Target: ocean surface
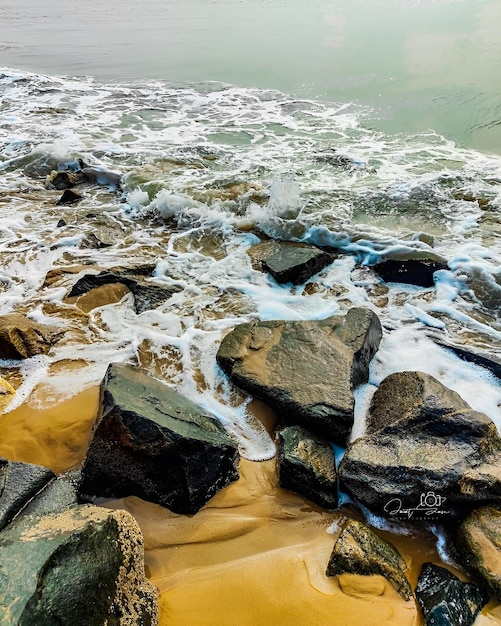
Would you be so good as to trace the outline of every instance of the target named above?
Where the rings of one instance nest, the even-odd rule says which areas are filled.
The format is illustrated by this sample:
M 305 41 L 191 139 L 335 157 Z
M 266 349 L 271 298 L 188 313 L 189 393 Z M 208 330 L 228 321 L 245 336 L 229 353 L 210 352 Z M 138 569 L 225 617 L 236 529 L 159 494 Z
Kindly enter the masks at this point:
M 222 336 L 237 323 L 254 319 L 320 319 L 361 305 L 374 308 L 386 329 L 367 384 L 358 390 L 355 437 L 363 432 L 366 403 L 383 377 L 397 370 L 418 369 L 434 375 L 501 426 L 501 384 L 488 370 L 459 359 L 436 339 L 501 358 L 501 84 L 499 80 L 501 3 L 484 0 L 357 0 L 353 2 L 281 0 L 134 2 L 41 2 L 0 0 L 0 314 L 19 312 L 66 332 L 50 355 L 31 358 L 22 364 L 0 361 L 0 373 L 19 387 L 8 411 L 25 401 L 46 405 L 99 382 L 110 361 L 137 362 L 214 413 L 239 442 L 243 457 L 253 460 L 272 458 L 275 444 L 251 410 L 248 397 L 229 387 L 214 358 Z M 155 264 L 154 283 L 182 287 L 164 306 L 137 315 L 129 294 L 119 303 L 96 306 L 80 317 L 65 298 L 72 284 L 87 271 L 137 264 Z M 247 249 L 260 240 L 259 235 L 334 247 L 343 255 L 305 286 L 280 286 L 252 265 Z M 55 206 L 61 192 L 45 188 L 47 174 L 77 160 L 122 174 L 122 190 L 98 185 L 82 188 L 83 201 L 72 207 Z M 383 285 L 370 266 L 388 256 L 431 254 L 446 258 L 449 268 L 436 273 L 436 287 L 427 289 L 400 284 Z M 105 248 L 88 246 L 91 233 L 111 244 Z M 57 277 L 46 283 L 47 271 L 71 268 Z

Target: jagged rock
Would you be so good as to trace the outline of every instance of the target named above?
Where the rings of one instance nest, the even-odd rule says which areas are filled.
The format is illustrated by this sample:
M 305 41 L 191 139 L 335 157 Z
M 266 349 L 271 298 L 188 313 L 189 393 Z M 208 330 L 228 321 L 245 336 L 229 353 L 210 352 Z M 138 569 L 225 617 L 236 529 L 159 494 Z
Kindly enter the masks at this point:
M 56 225 L 57 228 L 61 228 L 67 225 L 67 222 L 62 218 L 60 219 L 59 219 Z
M 479 579 L 496 598 L 499 602 L 501 600 L 501 506 L 486 506 L 473 511 L 460 525 L 457 532 L 456 545 L 461 561 L 470 572 Z
M 149 376 L 144 370 L 129 365 L 111 364 L 102 383 L 100 419 L 93 437 L 82 472 L 81 495 L 89 496 L 119 497 L 133 495 L 158 503 L 178 513 L 194 514 L 217 492 L 238 478 L 237 465 L 239 457 L 235 442 L 231 441 L 217 420 L 177 392 Z
M 60 199 L 56 203 L 57 206 L 62 205 L 71 205 L 77 203 L 82 200 L 82 196 L 74 192 L 69 189 L 65 189 Z
M 288 242 L 280 242 L 277 250 L 262 260 L 262 266 L 264 270 L 271 274 L 276 281 L 281 284 L 290 283 L 297 285 L 303 283 L 317 273 L 322 269 L 334 261 L 335 256 L 314 246 L 303 244 L 299 244 Z
M 501 498 L 501 439 L 493 422 L 486 416 L 473 410 L 458 394 L 442 385 L 437 379 L 420 372 L 399 372 L 386 377 L 374 395 L 369 411 L 366 436 L 359 438 L 349 446 L 338 471 L 341 485 L 364 505 L 381 515 L 410 519 L 433 519 L 451 514 L 450 507 L 469 506 Z
M 67 297 L 72 297 L 79 296 L 97 287 L 109 284 L 122 284 L 128 288 L 134 296 L 134 306 L 137 314 L 139 314 L 147 310 L 158 307 L 165 302 L 175 293 L 180 289 L 176 287 L 164 287 L 133 278 L 138 273 L 123 271 L 103 271 L 98 274 L 86 274 L 75 283 Z
M 157 591 L 146 579 L 144 573 L 144 552 L 141 532 L 133 517 L 125 511 L 114 511 L 87 505 L 56 514 L 41 517 L 31 516 L 22 518 L 12 524 L 0 534 L 0 609 L 1 623 L 5 625 L 36 626 L 58 624 L 88 624 L 116 626 L 123 624 L 152 626 L 158 623 Z
M 19 462 L 10 461 L 0 458 L 0 530 L 7 526 L 40 491 L 49 483 L 55 479 L 55 474 L 49 469 L 42 466 Z
M 352 427 L 354 406 L 352 388 L 367 381 L 369 362 L 378 348 L 381 337 L 381 327 L 378 317 L 369 309 L 353 308 L 344 316 L 334 316 L 318 321 L 275 321 L 253 322 L 240 325 L 223 338 L 217 354 L 217 361 L 235 384 L 268 404 L 280 414 L 285 423 L 302 425 L 308 430 L 344 445 Z
M 405 600 L 410 600 L 412 596 L 412 591 L 404 572 L 407 568 L 405 562 L 395 547 L 378 537 L 369 527 L 362 523 L 354 520 L 348 520 L 334 546 L 326 571 L 326 576 L 334 576 L 346 573 L 368 576 L 373 575 L 380 575 L 387 579 Z
M 48 189 L 65 190 L 88 181 L 87 176 L 80 170 L 76 171 L 52 171 L 47 177 L 45 185 Z
M 331 445 L 299 427 L 291 426 L 280 429 L 277 433 L 279 445 L 278 452 L 279 483 L 281 487 L 292 491 L 327 509 L 335 509 L 337 505 L 337 489 L 334 452 Z
M 386 282 L 406 283 L 424 287 L 430 287 L 434 286 L 433 274 L 438 270 L 447 269 L 447 262 L 434 259 L 400 259 L 399 260 L 389 259 L 376 264 L 372 267 L 381 277 Z
M 416 597 L 422 610 L 427 626 L 472 626 L 476 618 L 486 601 L 484 595 L 476 585 L 463 582 L 448 570 L 431 563 L 425 563 L 422 568 L 416 590 Z
M 63 331 L 55 331 L 53 327 L 42 325 L 20 315 L 16 314 L 9 314 L 0 317 L 0 358 L 9 359 L 16 359 L 27 358 L 39 354 L 47 354 L 53 344 L 59 337 Z

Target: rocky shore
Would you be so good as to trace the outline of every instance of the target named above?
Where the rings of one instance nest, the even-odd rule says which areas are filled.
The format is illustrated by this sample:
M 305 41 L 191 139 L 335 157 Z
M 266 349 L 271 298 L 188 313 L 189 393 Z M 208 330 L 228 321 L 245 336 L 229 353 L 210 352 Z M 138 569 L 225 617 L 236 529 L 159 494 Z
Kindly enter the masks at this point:
M 356 389 L 368 381 L 371 360 L 377 355 L 384 329 L 374 307 L 356 307 L 318 321 L 278 320 L 237 323 L 221 338 L 214 358 L 235 390 L 252 396 L 255 414 L 277 443 L 277 457 L 256 463 L 241 457 L 237 443 L 214 415 L 168 385 L 142 363 L 112 362 L 101 382 L 52 407 L 38 408 L 28 400 L 10 411 L 9 403 L 16 395 L 16 367 L 28 359 L 47 354 L 62 340 L 64 331 L 20 312 L 0 316 L 0 358 L 11 363 L 0 380 L 0 567 L 0 607 L 2 624 L 192 624 L 209 625 L 302 624 L 310 626 L 338 623 L 347 625 L 492 624 L 501 622 L 501 437 L 493 421 L 431 375 L 418 371 L 395 372 L 383 380 L 369 402 L 362 436 L 353 436 Z M 131 297 L 136 315 L 166 304 L 181 288 L 156 282 L 153 266 L 124 263 L 113 267 L 63 267 L 47 271 L 45 285 L 65 285 L 65 307 L 73 309 L 77 326 L 80 313 Z M 280 285 L 302 285 L 334 261 L 339 252 L 311 245 L 268 240 L 248 249 L 253 263 Z M 433 254 L 387 259 L 372 269 L 384 280 L 432 288 L 434 273 L 448 266 L 446 260 Z M 92 182 L 120 189 L 120 176 L 78 163 L 74 169 L 50 174 L 47 184 L 60 191 Z M 495 374 L 500 366 L 495 357 L 457 347 L 460 358 L 476 362 Z M 99 249 L 107 245 L 103 231 L 81 242 Z M 449 559 L 445 564 L 435 549 L 436 534 L 447 547 Z M 79 203 L 79 198 L 62 195 L 61 205 Z

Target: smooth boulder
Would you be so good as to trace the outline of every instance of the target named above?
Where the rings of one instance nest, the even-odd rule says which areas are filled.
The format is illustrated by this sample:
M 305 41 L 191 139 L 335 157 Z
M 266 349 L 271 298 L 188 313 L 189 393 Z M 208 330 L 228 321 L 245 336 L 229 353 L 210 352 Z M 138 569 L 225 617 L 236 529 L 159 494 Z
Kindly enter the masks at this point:
M 24 517 L 0 533 L 0 611 L 1 623 L 7 626 L 36 626 L 58 624 L 78 624 L 119 626 L 125 624 L 140 626 L 152 626 L 158 623 L 157 591 L 145 578 L 143 541 L 139 527 L 133 517 L 125 511 L 114 511 L 85 504 L 53 515 Z
M 405 600 L 410 600 L 412 596 L 412 590 L 404 572 L 408 567 L 396 548 L 376 535 L 369 527 L 362 523 L 354 520 L 349 520 L 345 525 L 334 546 L 326 571 L 326 576 L 338 576 L 346 573 L 366 576 L 379 575 L 387 579 L 391 584 Z
M 142 369 L 123 364 L 111 364 L 101 385 L 101 402 L 99 422 L 94 433 L 82 471 L 80 493 L 84 496 L 122 497 L 132 495 L 160 504 L 177 513 L 194 514 L 220 490 L 238 478 L 237 464 L 239 457 L 236 445 L 227 435 L 217 420 L 178 392 L 150 376 Z
M 21 315 L 14 313 L 0 316 L 0 358 L 5 359 L 22 359 L 41 354 L 47 354 L 56 340 L 61 336 L 62 331 L 58 331 L 53 327 L 43 325 Z
M 387 377 L 374 394 L 367 419 L 367 434 L 353 442 L 347 450 L 338 472 L 341 486 L 369 509 L 382 515 L 403 519 L 447 519 L 456 507 L 470 507 L 496 499 L 501 499 L 501 440 L 495 425 L 487 416 L 475 411 L 455 392 L 446 387 L 433 377 L 420 372 L 398 372 Z
M 381 277 L 385 282 L 406 283 L 426 288 L 434 286 L 434 274 L 437 270 L 448 269 L 447 262 L 433 258 L 427 259 L 423 258 L 419 259 L 413 258 L 407 259 L 388 259 L 374 265 L 373 268 Z
M 337 505 L 337 483 L 334 452 L 330 444 L 297 426 L 287 426 L 277 431 L 278 444 L 278 467 L 279 483 L 282 488 L 292 491 L 306 498 L 319 506 L 329 509 L 335 509 Z
M 422 568 L 415 593 L 425 619 L 426 626 L 472 626 L 478 614 L 486 602 L 485 596 L 476 585 L 463 582 L 448 570 L 431 563 L 425 563 Z
M 367 381 L 369 364 L 380 343 L 382 332 L 378 317 L 370 309 L 352 308 L 343 316 L 334 316 L 318 321 L 258 321 L 239 325 L 222 340 L 217 355 L 217 361 L 235 384 L 266 403 L 276 411 L 284 423 L 301 425 L 308 430 L 340 444 L 345 444 L 352 428 L 354 417 L 354 400 L 352 390 L 358 385 Z
M 333 254 L 311 245 L 286 242 L 280 242 L 277 249 L 270 255 L 265 257 L 262 261 L 262 267 L 267 272 L 280 284 L 292 283 L 294 286 L 305 282 L 315 274 L 334 261 L 335 257 Z

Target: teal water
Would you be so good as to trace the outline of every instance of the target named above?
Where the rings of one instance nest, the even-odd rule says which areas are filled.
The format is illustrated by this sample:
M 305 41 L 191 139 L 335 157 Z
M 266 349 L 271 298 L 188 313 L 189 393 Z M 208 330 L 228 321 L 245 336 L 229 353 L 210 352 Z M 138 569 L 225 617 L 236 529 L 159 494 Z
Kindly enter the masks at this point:
M 90 75 L 103 79 L 152 78 L 178 82 L 220 81 L 239 86 L 277 89 L 297 96 L 332 102 L 356 102 L 369 107 L 366 124 L 385 133 L 420 132 L 430 128 L 464 146 L 501 154 L 501 83 L 498 76 L 501 57 L 501 2 L 489 0 L 316 0 L 306 3 L 301 0 L 152 0 L 146 4 L 123 0 L 75 2 L 1 0 L 0 57 L 2 65 L 53 74 Z

